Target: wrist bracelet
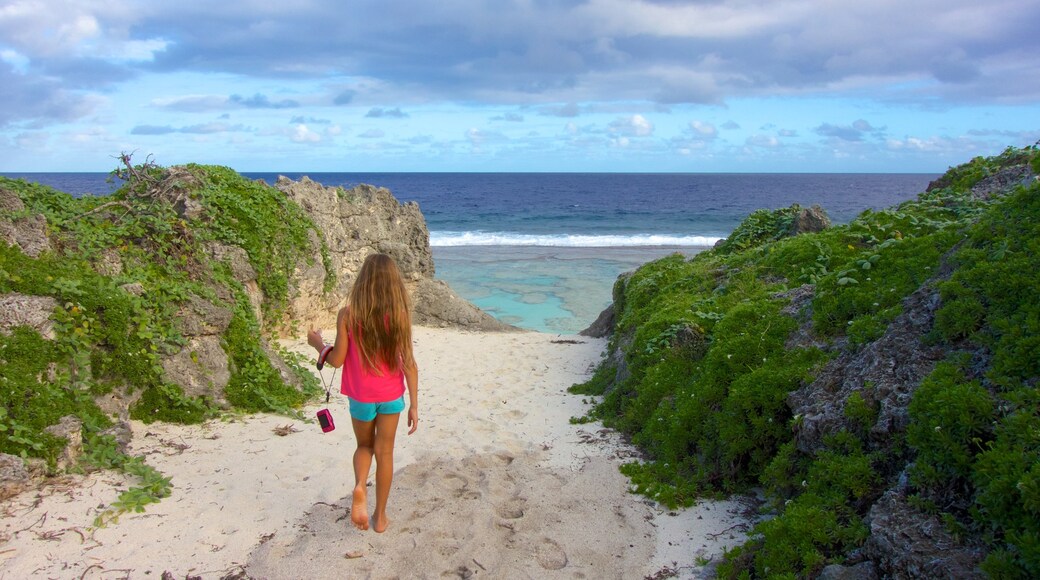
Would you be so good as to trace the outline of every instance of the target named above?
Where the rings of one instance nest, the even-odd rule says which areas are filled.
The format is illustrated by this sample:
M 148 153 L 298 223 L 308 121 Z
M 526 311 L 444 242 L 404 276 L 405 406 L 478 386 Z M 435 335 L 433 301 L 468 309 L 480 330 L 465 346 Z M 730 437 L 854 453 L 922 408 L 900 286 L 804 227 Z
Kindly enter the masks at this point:
M 329 353 L 333 350 L 333 346 L 325 345 L 321 351 L 318 358 L 317 363 L 317 367 L 320 371 L 324 365 L 324 364 Z

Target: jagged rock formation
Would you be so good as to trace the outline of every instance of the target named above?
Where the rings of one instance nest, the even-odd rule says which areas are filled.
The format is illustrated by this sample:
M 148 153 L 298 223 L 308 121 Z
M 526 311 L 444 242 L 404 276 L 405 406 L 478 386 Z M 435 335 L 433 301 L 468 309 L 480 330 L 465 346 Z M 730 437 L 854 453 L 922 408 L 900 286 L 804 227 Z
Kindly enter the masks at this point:
M 418 205 L 414 203 L 401 204 L 387 189 L 362 184 L 349 190 L 341 187 L 327 187 L 306 177 L 296 182 L 281 176 L 275 186 L 306 211 L 323 236 L 336 278 L 332 290 L 324 291 L 325 273 L 321 260 L 319 239 L 313 240 L 313 266 L 301 265 L 296 273 L 288 316 L 294 325 L 289 334 L 303 334 L 309 327 L 334 329 L 337 311 L 344 305 L 356 274 L 364 260 L 371 253 L 386 253 L 395 259 L 405 279 L 413 301 L 413 321 L 419 325 L 460 327 L 475 330 L 508 330 L 512 329 L 459 297 L 444 283 L 434 279 L 435 270 L 427 226 Z

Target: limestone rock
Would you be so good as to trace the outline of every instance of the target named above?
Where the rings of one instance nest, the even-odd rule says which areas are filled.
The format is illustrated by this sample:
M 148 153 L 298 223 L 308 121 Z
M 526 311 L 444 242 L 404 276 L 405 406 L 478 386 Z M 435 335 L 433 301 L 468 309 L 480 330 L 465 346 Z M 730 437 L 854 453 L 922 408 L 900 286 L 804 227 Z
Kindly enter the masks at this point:
M 944 355 L 943 348 L 926 344 L 923 338 L 932 326 L 940 300 L 933 284 L 926 284 L 905 299 L 903 311 L 891 324 L 882 337 L 859 350 L 843 350 L 839 356 L 825 365 L 812 383 L 791 393 L 787 400 L 794 416 L 802 416 L 796 440 L 800 450 L 810 453 L 822 448 L 824 436 L 836 433 L 849 426 L 844 410 L 846 401 L 853 392 L 858 392 L 867 404 L 878 407 L 878 417 L 869 438 L 881 446 L 891 441 L 893 435 L 904 431 L 908 422 L 908 407 L 916 388 Z
M 211 335 L 190 337 L 188 344 L 176 354 L 162 358 L 162 365 L 166 377 L 180 386 L 187 396 L 205 396 L 221 407 L 227 406 L 224 390 L 230 380 L 231 374 L 227 355 L 221 345 L 219 336 Z
M 595 338 L 601 338 L 608 337 L 614 332 L 615 318 L 614 304 L 612 301 L 609 306 L 603 310 L 594 322 L 587 328 L 579 332 L 579 335 Z
M 972 195 L 978 199 L 988 200 L 1005 195 L 1011 191 L 1017 186 L 1027 186 L 1037 179 L 1030 165 L 1020 165 L 1003 169 L 992 175 L 983 178 L 971 188 Z
M 0 453 L 0 502 L 18 494 L 25 490 L 30 486 L 31 480 L 30 474 L 21 458 L 14 455 L 4 453 Z
M 58 437 L 66 439 L 68 443 L 58 458 L 56 467 L 59 472 L 63 472 L 69 468 L 76 465 L 83 452 L 82 421 L 73 415 L 63 417 L 58 424 L 47 427 L 44 431 Z
M 873 563 L 868 561 L 851 566 L 844 566 L 836 564 L 830 565 L 823 569 L 816 580 L 877 580 L 878 576 Z
M 504 331 L 517 329 L 499 321 L 467 301 L 457 296 L 444 281 L 424 278 L 412 285 L 413 315 L 413 323 L 424 326 L 461 327 L 473 330 L 490 331 Z
M 57 301 L 50 297 L 34 296 L 14 293 L 0 295 L 0 333 L 9 334 L 12 329 L 17 326 L 28 326 L 37 331 L 40 335 L 49 340 L 54 340 L 55 337 L 51 315 L 58 306 Z
M 789 230 L 789 235 L 794 236 L 805 233 L 812 233 L 822 231 L 830 227 L 831 223 L 829 218 L 823 209 L 818 205 L 814 205 L 809 208 L 802 208 L 795 216 Z
M 0 240 L 17 247 L 27 255 L 35 258 L 44 252 L 50 250 L 50 243 L 46 233 L 46 219 L 41 215 L 14 217 L 19 213 L 24 213 L 26 208 L 17 194 L 4 188 L 0 188 Z
M 944 578 L 973 579 L 986 577 L 977 566 L 985 555 L 981 547 L 962 545 L 951 535 L 938 517 L 924 513 L 911 505 L 899 490 L 890 490 L 877 501 L 868 513 L 867 520 L 871 533 L 863 548 L 863 555 L 873 561 L 882 576 L 888 578 Z
M 326 293 L 326 273 L 320 252 L 322 239 L 312 234 L 313 254 L 308 264 L 300 264 L 293 278 L 288 317 L 296 327 L 282 330 L 285 335 L 300 336 L 310 328 L 334 328 L 338 311 L 345 304 L 356 274 L 367 256 L 378 251 L 394 258 L 409 288 L 413 305 L 413 319 L 416 324 L 440 326 L 460 326 L 476 330 L 505 330 L 510 328 L 454 294 L 447 285 L 434 279 L 435 271 L 427 226 L 418 205 L 413 202 L 402 204 L 385 188 L 363 185 L 348 189 L 324 186 L 305 177 L 296 182 L 281 176 L 275 186 L 307 212 L 327 246 L 335 281 Z

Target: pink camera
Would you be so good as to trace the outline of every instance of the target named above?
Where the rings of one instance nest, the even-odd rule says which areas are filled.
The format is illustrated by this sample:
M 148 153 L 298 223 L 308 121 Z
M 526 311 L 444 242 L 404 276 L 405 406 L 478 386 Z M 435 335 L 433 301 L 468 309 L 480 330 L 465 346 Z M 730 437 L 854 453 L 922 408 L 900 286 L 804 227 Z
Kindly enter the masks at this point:
M 335 429 L 333 418 L 329 410 L 327 409 L 322 409 L 317 412 L 317 418 L 322 431 L 327 433 Z

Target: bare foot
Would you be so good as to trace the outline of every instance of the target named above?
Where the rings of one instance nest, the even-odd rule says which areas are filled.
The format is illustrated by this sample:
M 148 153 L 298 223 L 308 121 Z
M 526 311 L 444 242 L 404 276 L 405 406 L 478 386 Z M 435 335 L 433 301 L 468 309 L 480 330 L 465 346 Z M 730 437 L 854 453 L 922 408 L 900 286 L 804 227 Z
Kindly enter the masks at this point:
M 360 530 L 367 530 L 369 526 L 369 518 L 367 510 L 367 498 L 365 485 L 356 486 L 353 491 L 351 511 L 351 520 L 354 526 Z
M 375 532 L 380 533 L 385 532 L 389 525 L 389 520 L 384 513 L 381 517 L 378 513 L 372 517 L 372 527 Z

